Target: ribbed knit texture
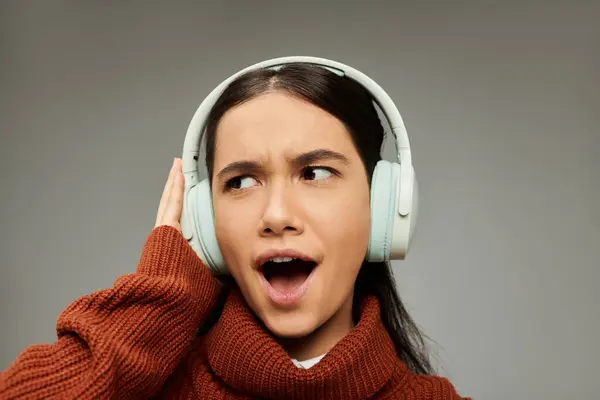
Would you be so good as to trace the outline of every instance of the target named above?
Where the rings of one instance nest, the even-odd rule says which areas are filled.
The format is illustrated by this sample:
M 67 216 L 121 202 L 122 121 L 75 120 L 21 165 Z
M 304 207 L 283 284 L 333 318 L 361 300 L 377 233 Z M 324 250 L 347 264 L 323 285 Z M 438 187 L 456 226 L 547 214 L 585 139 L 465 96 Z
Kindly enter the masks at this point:
M 228 297 L 219 320 L 204 337 L 196 337 L 196 328 L 202 324 L 214 305 L 219 289 L 217 282 L 178 231 L 163 225 L 153 230 L 147 238 L 136 272 L 117 279 L 112 287 L 80 298 L 65 309 L 57 321 L 57 341 L 52 344 L 32 346 L 24 350 L 8 369 L 0 374 L 0 399 L 146 399 L 150 398 L 181 399 L 334 399 L 347 400 L 374 399 L 457 400 L 461 398 L 446 378 L 413 375 L 396 356 L 392 342 L 380 319 L 379 304 L 375 297 L 364 299 L 360 321 L 356 327 L 330 350 L 318 364 L 307 370 L 297 368 L 283 349 L 255 318 L 238 290 L 233 290 Z

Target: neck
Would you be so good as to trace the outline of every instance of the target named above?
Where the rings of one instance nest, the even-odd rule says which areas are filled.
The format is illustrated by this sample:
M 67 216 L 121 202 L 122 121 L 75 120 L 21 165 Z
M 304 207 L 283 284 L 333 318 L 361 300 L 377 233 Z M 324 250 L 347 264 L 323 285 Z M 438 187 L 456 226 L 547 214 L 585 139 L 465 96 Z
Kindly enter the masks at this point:
M 290 357 L 301 361 L 310 359 L 325 354 L 332 348 L 345 336 L 350 332 L 354 325 L 352 310 L 353 304 L 353 297 L 351 294 L 337 312 L 328 320 L 307 336 L 297 338 L 281 337 L 276 339 Z

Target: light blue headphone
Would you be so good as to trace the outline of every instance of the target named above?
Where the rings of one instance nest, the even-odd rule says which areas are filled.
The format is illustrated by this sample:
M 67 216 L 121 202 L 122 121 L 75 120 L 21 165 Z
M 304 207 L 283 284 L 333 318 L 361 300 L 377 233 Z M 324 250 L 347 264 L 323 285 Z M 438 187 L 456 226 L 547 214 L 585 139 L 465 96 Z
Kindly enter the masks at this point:
M 368 90 L 388 121 L 394 135 L 399 162 L 389 162 L 381 159 L 376 166 L 372 180 L 370 202 L 371 216 L 370 237 L 366 260 L 372 262 L 378 262 L 404 259 L 409 249 L 416 225 L 418 208 L 418 187 L 411 159 L 411 153 L 408 135 L 401 116 L 393 102 L 384 90 L 368 76 L 353 68 L 338 62 L 321 58 L 300 56 L 276 58 L 257 63 L 239 71 L 224 81 L 207 96 L 195 113 L 188 128 L 185 139 L 182 158 L 182 169 L 185 180 L 184 198 L 181 222 L 182 234 L 209 269 L 215 274 L 229 274 L 216 238 L 211 194 L 208 179 L 199 181 L 198 169 L 201 136 L 206 127 L 208 115 L 218 98 L 231 82 L 241 75 L 253 70 L 265 68 L 278 69 L 289 63 L 307 63 L 325 68 L 341 76 L 345 76 L 357 82 Z

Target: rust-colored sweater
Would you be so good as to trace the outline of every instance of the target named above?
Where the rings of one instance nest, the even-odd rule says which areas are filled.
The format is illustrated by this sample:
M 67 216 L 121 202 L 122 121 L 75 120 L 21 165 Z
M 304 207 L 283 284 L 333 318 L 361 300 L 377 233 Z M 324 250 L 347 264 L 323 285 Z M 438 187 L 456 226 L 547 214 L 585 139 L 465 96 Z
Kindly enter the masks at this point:
M 392 343 L 380 319 L 379 304 L 376 298 L 367 298 L 362 306 L 361 318 L 356 327 L 328 352 L 318 364 L 309 369 L 298 369 L 286 353 L 254 317 L 238 290 L 233 290 L 228 296 L 218 321 L 203 335 L 195 334 L 215 304 L 219 289 L 217 282 L 177 230 L 161 225 L 148 235 L 136 273 L 117 278 L 112 288 L 84 296 L 67 307 L 57 321 L 58 340 L 52 344 L 36 345 L 27 348 L 0 377 L 0 399 L 216 399 L 399 399 L 440 400 L 461 399 L 446 378 L 413 375 L 397 356 Z

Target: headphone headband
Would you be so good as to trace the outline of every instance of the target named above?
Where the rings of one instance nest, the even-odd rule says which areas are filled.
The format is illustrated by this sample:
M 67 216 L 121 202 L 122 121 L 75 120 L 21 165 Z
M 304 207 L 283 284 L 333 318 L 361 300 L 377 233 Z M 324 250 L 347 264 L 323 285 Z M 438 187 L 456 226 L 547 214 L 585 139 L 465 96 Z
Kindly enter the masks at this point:
M 393 101 L 380 85 L 363 73 L 351 67 L 335 61 L 316 57 L 292 56 L 271 59 L 254 64 L 239 71 L 228 78 L 216 87 L 199 106 L 190 123 L 185 138 L 182 157 L 182 170 L 185 176 L 186 188 L 195 186 L 199 182 L 198 171 L 198 157 L 200 150 L 200 139 L 206 127 L 208 116 L 217 100 L 233 80 L 246 73 L 257 69 L 268 68 L 277 69 L 291 63 L 305 63 L 319 66 L 327 69 L 341 76 L 345 76 L 362 85 L 371 95 L 375 103 L 379 106 L 390 126 L 395 139 L 398 159 L 403 166 L 400 178 L 400 184 L 402 188 L 413 188 L 412 162 L 409 139 L 403 120 Z M 406 216 L 410 211 L 412 191 L 403 191 L 398 199 L 398 210 L 400 215 Z

